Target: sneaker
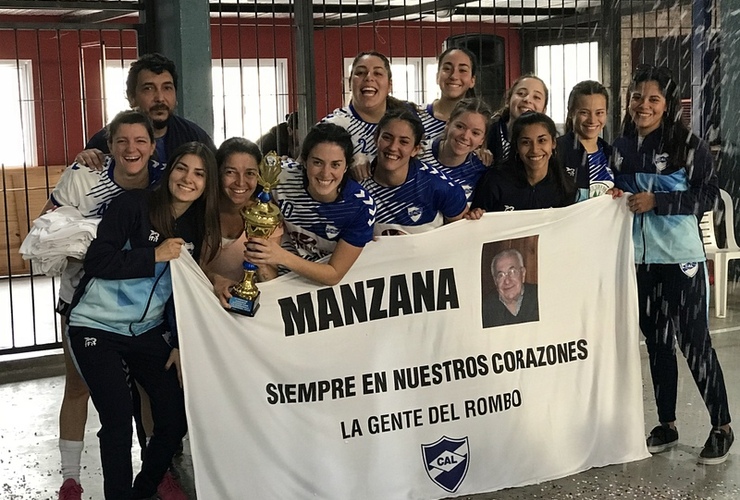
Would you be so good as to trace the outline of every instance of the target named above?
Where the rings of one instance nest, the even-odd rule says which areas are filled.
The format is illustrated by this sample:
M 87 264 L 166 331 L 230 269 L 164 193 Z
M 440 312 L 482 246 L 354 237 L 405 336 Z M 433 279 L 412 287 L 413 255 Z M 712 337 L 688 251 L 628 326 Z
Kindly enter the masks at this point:
M 652 429 L 646 441 L 649 452 L 653 454 L 661 453 L 678 444 L 678 434 L 677 429 L 672 428 L 667 424 L 662 424 Z
M 58 499 L 61 500 L 81 500 L 83 491 L 83 489 L 80 484 L 76 482 L 74 478 L 67 478 L 60 489 Z
M 731 428 L 729 433 L 721 429 L 715 427 L 711 432 L 698 458 L 698 464 L 715 465 L 725 462 L 728 456 L 730 448 L 734 441 L 734 434 Z
M 160 500 L 188 500 L 188 497 L 182 489 L 180 485 L 170 470 L 167 470 L 157 488 L 157 494 Z

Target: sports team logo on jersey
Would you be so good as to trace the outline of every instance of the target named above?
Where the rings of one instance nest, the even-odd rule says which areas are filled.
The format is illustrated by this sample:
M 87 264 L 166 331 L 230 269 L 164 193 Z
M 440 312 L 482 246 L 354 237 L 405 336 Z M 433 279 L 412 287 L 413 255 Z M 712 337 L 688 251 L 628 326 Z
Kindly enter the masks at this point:
M 160 235 L 157 231 L 153 230 L 150 230 L 150 234 L 148 238 L 149 241 L 151 242 L 155 242 L 155 243 L 159 241 Z
M 663 171 L 667 167 L 668 163 L 668 159 L 669 155 L 666 153 L 662 153 L 660 154 L 654 153 L 653 158 L 653 162 L 655 166 L 658 171 Z
M 325 228 L 325 232 L 328 238 L 333 240 L 334 239 L 339 235 L 339 230 L 336 226 L 329 224 L 327 224 Z
M 571 167 L 566 167 L 566 172 L 569 176 L 574 178 L 576 174 L 576 169 Z
M 469 460 L 469 450 L 468 437 L 460 438 L 451 438 L 444 436 L 432 444 L 422 444 L 422 457 L 428 475 L 433 482 L 448 492 L 453 493 L 457 490 L 464 479 L 468 470 Z
M 691 278 L 695 276 L 698 271 L 699 267 L 698 262 L 690 262 L 684 263 L 679 264 L 681 271 L 687 276 Z
M 421 217 L 422 213 L 422 209 L 414 206 L 410 207 L 409 206 L 407 210 L 409 216 L 413 222 L 417 222 Z
M 609 189 L 613 188 L 614 184 L 612 181 L 597 181 L 590 184 L 589 194 L 589 198 L 597 197 L 605 194 Z

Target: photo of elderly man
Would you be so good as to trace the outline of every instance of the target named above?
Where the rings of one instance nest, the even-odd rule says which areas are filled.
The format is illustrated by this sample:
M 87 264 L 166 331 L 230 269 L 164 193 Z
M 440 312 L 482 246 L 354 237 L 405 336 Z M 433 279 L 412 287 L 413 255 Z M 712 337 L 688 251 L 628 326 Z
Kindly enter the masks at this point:
M 518 249 L 508 248 L 497 253 L 493 258 L 490 265 L 490 272 L 495 286 L 493 290 L 483 290 L 482 309 L 482 318 L 483 328 L 535 321 L 539 321 L 537 284 L 527 282 L 527 271 L 522 254 Z

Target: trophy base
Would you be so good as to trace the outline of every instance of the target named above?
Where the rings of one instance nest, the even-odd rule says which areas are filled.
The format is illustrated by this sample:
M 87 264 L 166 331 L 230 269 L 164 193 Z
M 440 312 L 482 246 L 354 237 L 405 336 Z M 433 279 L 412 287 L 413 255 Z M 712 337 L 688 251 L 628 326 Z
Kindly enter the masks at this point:
M 253 317 L 259 308 L 259 295 L 252 300 L 234 296 L 231 297 L 228 302 L 231 308 L 229 309 L 231 312 L 251 317 Z

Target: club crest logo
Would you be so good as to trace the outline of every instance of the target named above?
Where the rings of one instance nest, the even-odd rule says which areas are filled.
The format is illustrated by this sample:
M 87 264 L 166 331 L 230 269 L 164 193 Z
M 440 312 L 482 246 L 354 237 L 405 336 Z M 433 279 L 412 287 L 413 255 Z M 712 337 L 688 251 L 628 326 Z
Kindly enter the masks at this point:
M 417 222 L 420 218 L 422 214 L 422 209 L 417 207 L 408 207 L 408 214 L 411 219 L 413 222 Z
M 667 167 L 669 154 L 665 153 L 660 154 L 654 153 L 653 162 L 655 166 L 658 171 L 663 171 Z
M 589 194 L 589 198 L 597 197 L 605 194 L 609 189 L 613 188 L 614 184 L 612 181 L 596 181 L 590 184 Z
M 339 234 L 339 230 L 336 226 L 330 224 L 326 225 L 325 230 L 327 237 L 332 240 L 336 238 Z
M 468 437 L 460 438 L 450 438 L 444 435 L 436 442 L 422 445 L 422 456 L 427 474 L 433 482 L 448 492 L 453 493 L 457 490 L 464 479 L 468 470 L 469 460 L 469 450 Z
M 679 264 L 682 272 L 688 277 L 692 278 L 696 275 L 699 269 L 699 266 L 697 262 L 691 262 L 687 263 L 683 263 Z

